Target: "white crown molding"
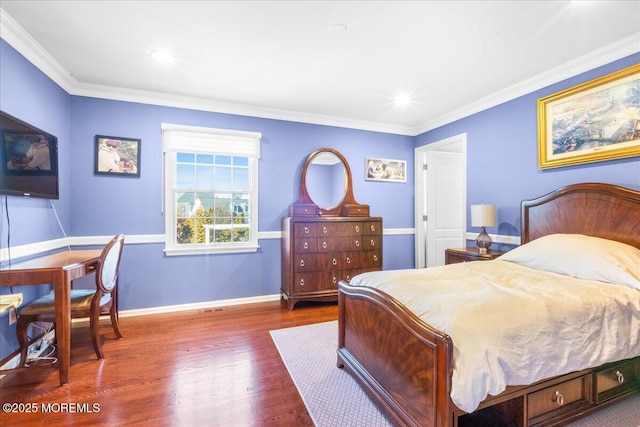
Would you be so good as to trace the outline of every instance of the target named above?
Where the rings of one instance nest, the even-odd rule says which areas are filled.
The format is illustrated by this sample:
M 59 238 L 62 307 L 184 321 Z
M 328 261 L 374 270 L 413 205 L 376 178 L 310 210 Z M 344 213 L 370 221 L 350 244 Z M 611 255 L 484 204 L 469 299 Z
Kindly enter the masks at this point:
M 418 135 L 461 119 L 533 92 L 566 79 L 633 54 L 640 52 L 640 32 L 639 32 L 602 48 L 589 53 L 567 63 L 509 87 L 452 112 L 424 123 L 423 125 L 413 130 L 413 136 Z
M 2 38 L 41 71 L 50 78 L 64 90 L 71 94 L 73 89 L 77 82 L 70 73 L 63 68 L 48 52 L 17 24 L 17 22 L 0 7 L 0 38 Z
M 565 79 L 640 51 L 640 32 L 609 45 L 525 81 L 507 88 L 450 113 L 424 123 L 418 127 L 404 126 L 283 110 L 190 97 L 179 96 L 147 91 L 135 90 L 109 86 L 80 83 L 47 52 L 0 7 L 0 37 L 8 43 L 70 95 L 91 97 L 114 100 L 239 115 L 364 130 L 408 136 L 415 136 L 425 132 L 511 100 Z

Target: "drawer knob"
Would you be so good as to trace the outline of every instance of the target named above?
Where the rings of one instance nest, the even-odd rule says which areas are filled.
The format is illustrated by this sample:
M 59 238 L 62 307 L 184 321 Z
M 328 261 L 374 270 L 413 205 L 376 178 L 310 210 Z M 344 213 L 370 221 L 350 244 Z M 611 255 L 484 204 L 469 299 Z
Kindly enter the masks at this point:
M 304 263 L 305 264 L 303 259 L 301 259 L 300 262 L 300 266 L 303 267 L 304 267 Z
M 346 281 L 349 282 L 350 281 L 350 277 L 348 274 L 346 277 Z
M 299 281 L 300 286 L 304 286 L 304 279 L 300 279 L 300 283 Z
M 334 276 L 332 279 L 332 283 L 335 284 L 337 283 L 337 278 Z
M 337 261 L 336 258 L 333 258 L 332 261 L 332 263 L 334 266 L 337 265 Z
M 327 233 L 327 228 L 325 225 L 323 228 L 323 233 L 327 234 L 325 233 Z
M 560 391 L 556 391 L 552 399 L 558 406 L 562 406 L 564 402 L 564 400 L 562 394 L 561 395 Z
M 308 242 L 305 241 L 304 244 L 304 249 L 308 249 L 309 247 Z
M 304 229 L 304 233 L 307 234 L 310 232 L 309 228 L 305 226 Z
M 355 242 L 355 246 L 358 247 L 360 246 L 359 240 L 356 240 Z
M 378 259 L 377 255 L 374 255 L 373 257 L 374 261 L 376 261 L 377 263 Z
M 376 229 L 374 225 L 371 225 L 370 228 L 371 232 L 375 232 Z
M 358 232 L 359 232 L 359 226 L 355 226 L 355 231 Z
M 372 238 L 370 242 L 371 246 L 375 246 L 375 242 Z
M 624 377 L 624 376 L 620 371 L 616 371 L 615 375 L 616 375 L 617 380 L 619 384 L 623 384 L 625 380 Z
M 350 264 L 351 262 L 350 257 L 347 257 L 346 260 L 347 264 Z
M 323 245 L 322 245 L 325 250 L 327 247 L 328 246 L 326 241 L 323 241 Z

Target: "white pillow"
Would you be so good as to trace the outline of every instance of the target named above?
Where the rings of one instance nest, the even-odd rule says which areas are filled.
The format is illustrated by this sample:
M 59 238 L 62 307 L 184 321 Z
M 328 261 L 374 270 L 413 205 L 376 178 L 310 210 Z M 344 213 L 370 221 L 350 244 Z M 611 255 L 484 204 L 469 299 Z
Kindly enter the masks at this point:
M 533 240 L 502 255 L 498 259 L 512 262 L 532 268 L 566 275 L 581 279 L 600 281 L 623 285 L 640 290 L 640 249 L 620 242 L 578 234 L 552 234 Z

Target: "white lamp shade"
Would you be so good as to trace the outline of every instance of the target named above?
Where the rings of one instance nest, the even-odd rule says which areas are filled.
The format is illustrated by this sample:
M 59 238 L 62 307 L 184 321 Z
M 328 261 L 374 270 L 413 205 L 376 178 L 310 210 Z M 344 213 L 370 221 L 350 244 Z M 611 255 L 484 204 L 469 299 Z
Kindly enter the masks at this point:
M 475 227 L 491 227 L 496 225 L 496 209 L 495 205 L 484 204 L 480 205 L 471 205 L 471 225 Z

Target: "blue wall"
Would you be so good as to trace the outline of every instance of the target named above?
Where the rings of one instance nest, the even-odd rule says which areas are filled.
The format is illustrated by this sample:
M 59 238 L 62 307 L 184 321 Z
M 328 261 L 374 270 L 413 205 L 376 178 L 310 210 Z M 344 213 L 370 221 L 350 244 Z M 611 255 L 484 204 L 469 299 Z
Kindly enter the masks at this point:
M 422 134 L 415 138 L 415 147 L 421 146 L 463 133 L 467 133 L 467 205 L 486 203 L 496 204 L 497 210 L 497 225 L 486 229 L 491 234 L 520 236 L 520 201 L 537 197 L 564 185 L 581 182 L 599 182 L 610 183 L 640 190 L 640 161 L 639 157 L 543 170 L 538 169 L 537 100 L 541 98 L 640 62 L 640 53 L 638 53 L 486 110 Z M 468 230 L 480 230 L 470 226 L 470 212 L 468 212 Z

